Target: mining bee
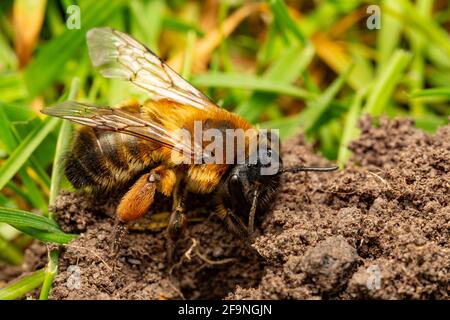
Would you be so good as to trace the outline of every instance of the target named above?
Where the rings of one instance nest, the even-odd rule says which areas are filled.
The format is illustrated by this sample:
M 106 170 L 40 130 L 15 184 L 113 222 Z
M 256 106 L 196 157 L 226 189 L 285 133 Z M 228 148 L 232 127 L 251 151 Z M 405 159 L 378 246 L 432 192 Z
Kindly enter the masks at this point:
M 274 200 L 280 185 L 280 174 L 287 172 L 314 171 L 332 171 L 337 167 L 305 167 L 283 168 L 278 148 L 273 147 L 278 138 L 273 135 L 267 135 L 262 139 L 261 130 L 254 129 L 251 124 L 239 116 L 220 107 L 182 78 L 150 50 L 127 34 L 108 28 L 95 28 L 87 32 L 87 43 L 91 61 L 104 77 L 122 79 L 130 82 L 152 95 L 144 104 L 129 103 L 116 107 L 100 106 L 72 101 L 61 103 L 43 110 L 45 114 L 69 120 L 82 125 L 77 132 L 73 145 L 65 160 L 65 174 L 76 189 L 87 189 L 100 194 L 120 188 L 128 188 L 116 210 L 117 229 L 124 230 L 123 226 L 145 215 L 151 207 L 157 192 L 173 198 L 173 206 L 168 225 L 169 250 L 173 253 L 173 248 L 186 223 L 185 212 L 185 203 L 188 192 L 199 194 L 211 194 L 216 204 L 216 213 L 235 234 L 247 239 L 253 232 L 255 219 L 267 211 Z M 213 152 L 207 153 L 204 141 L 194 141 L 196 123 L 207 129 L 213 129 L 220 134 L 227 135 L 229 130 L 253 130 L 254 134 L 245 138 L 243 148 L 231 147 L 234 152 L 231 160 L 210 162 Z M 276 170 L 269 173 L 261 174 L 272 162 L 278 164 Z M 180 139 L 179 130 L 192 135 L 186 139 Z M 229 142 L 222 141 L 221 147 L 228 150 Z M 253 147 L 250 141 L 256 141 L 257 148 Z M 264 157 L 258 150 L 265 149 Z M 245 161 L 238 162 L 239 157 Z

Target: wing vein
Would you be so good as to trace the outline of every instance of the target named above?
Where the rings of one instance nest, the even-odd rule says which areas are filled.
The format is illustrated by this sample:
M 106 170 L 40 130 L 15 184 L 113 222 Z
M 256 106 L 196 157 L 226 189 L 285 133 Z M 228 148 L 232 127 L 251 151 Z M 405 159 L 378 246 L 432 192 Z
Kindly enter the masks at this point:
M 153 95 L 151 98 L 155 100 L 166 99 L 182 104 L 187 104 L 193 107 L 206 111 L 211 111 L 219 107 L 215 104 L 207 97 L 181 77 L 150 50 L 136 40 L 124 33 L 110 28 L 94 28 L 89 31 L 87 35 L 87 40 L 89 52 L 93 65 L 98 68 L 101 74 L 108 78 L 119 78 L 129 81 L 138 87 Z

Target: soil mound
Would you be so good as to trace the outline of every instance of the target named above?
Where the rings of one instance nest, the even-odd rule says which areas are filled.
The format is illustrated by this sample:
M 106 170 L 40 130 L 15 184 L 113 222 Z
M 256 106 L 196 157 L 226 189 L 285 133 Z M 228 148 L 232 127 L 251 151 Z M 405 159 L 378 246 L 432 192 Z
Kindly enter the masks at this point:
M 256 237 L 251 244 L 244 243 L 230 234 L 218 219 L 211 215 L 213 208 L 208 206 L 208 197 L 191 197 L 188 212 L 190 221 L 189 230 L 176 251 L 180 260 L 170 275 L 165 264 L 165 238 L 163 228 L 169 204 L 168 199 L 159 198 L 153 219 L 147 218 L 139 223 L 140 230 L 129 231 L 118 259 L 110 258 L 109 251 L 114 221 L 112 217 L 117 200 L 95 201 L 83 195 L 65 192 L 61 194 L 54 208 L 65 231 L 81 233 L 80 237 L 65 248 L 61 256 L 59 269 L 51 299 L 168 299 L 173 298 L 200 299 L 216 298 L 241 299 L 450 299 L 450 126 L 441 127 L 433 136 L 414 128 L 410 120 L 381 118 L 375 126 L 367 116 L 360 121 L 361 137 L 350 145 L 354 155 L 345 170 L 333 173 L 286 174 L 277 200 L 272 211 L 263 218 Z M 283 159 L 286 166 L 301 165 L 330 165 L 327 161 L 313 152 L 300 135 L 284 143 Z

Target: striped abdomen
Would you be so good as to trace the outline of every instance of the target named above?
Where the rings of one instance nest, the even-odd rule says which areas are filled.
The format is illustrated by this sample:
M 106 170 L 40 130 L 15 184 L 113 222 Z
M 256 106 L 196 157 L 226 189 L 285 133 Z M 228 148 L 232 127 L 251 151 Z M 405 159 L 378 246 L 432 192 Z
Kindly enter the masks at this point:
M 81 127 L 75 138 L 71 152 L 66 156 L 65 171 L 66 175 L 75 188 L 88 188 L 94 190 L 108 191 L 125 186 L 140 173 L 152 166 L 151 155 L 155 149 L 150 143 L 129 135 L 95 129 L 88 127 Z

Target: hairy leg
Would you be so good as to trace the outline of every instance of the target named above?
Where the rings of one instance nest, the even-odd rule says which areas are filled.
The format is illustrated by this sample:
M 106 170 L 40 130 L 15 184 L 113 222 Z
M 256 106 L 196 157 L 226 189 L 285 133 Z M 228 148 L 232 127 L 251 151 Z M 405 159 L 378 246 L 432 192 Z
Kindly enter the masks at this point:
M 248 237 L 248 233 L 247 226 L 244 225 L 233 212 L 231 209 L 226 207 L 223 203 L 219 203 L 217 209 L 216 213 L 219 217 L 226 225 L 228 229 L 228 230 L 242 239 L 247 239 Z
M 116 220 L 114 234 L 114 238 L 112 242 L 112 254 L 117 255 L 120 249 L 122 241 L 127 231 L 127 226 L 129 222 L 137 220 L 148 212 L 153 202 L 156 191 L 162 192 L 166 195 L 170 195 L 174 186 L 176 178 L 172 170 L 160 166 L 153 169 L 148 173 L 142 175 L 122 198 L 116 210 Z
M 176 246 L 178 241 L 186 227 L 187 221 L 185 214 L 185 202 L 187 194 L 187 191 L 180 182 L 176 188 L 174 193 L 172 214 L 171 212 L 167 229 L 167 257 L 169 268 L 171 268 L 174 262 L 174 258 Z

